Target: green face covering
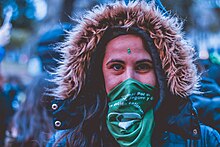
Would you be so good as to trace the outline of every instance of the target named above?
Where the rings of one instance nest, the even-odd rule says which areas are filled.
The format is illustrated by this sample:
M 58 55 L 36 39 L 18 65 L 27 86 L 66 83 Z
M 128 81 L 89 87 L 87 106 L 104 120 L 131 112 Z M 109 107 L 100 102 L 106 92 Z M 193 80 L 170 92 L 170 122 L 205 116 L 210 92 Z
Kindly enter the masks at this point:
M 154 87 L 150 86 L 151 85 L 144 84 L 133 79 L 128 79 L 115 87 L 108 95 L 110 101 L 108 104 L 109 108 L 106 123 L 107 121 L 107 126 L 109 130 L 112 135 L 121 146 L 149 147 L 151 147 L 151 138 L 154 126 L 154 116 L 153 111 L 152 102 L 154 98 L 153 95 L 153 91 Z

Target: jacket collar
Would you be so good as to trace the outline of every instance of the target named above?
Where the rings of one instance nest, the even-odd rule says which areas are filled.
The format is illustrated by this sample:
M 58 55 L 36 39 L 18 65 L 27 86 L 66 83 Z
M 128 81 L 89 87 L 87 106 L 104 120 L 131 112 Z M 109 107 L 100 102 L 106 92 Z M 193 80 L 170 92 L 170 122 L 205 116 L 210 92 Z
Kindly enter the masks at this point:
M 161 107 L 155 115 L 156 119 L 156 126 L 155 131 L 157 135 L 160 134 L 165 131 L 171 132 L 175 134 L 177 134 L 181 136 L 185 139 L 198 139 L 201 137 L 201 133 L 200 128 L 198 116 L 196 109 L 194 108 L 190 99 L 189 98 L 185 99 L 180 99 L 176 100 L 176 99 L 170 97 L 169 99 L 165 99 L 168 101 L 164 107 L 164 102 L 161 106 Z M 172 102 L 170 101 L 168 100 L 172 100 Z

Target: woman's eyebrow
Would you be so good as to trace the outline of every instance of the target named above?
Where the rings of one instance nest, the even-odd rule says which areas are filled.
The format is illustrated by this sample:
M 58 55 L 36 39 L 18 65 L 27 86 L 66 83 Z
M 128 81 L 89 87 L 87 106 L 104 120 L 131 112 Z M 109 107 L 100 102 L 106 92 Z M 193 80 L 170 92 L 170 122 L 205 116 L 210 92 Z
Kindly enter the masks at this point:
M 111 64 L 109 63 L 115 62 L 124 64 L 124 61 L 117 59 L 112 59 L 106 63 L 106 65 Z

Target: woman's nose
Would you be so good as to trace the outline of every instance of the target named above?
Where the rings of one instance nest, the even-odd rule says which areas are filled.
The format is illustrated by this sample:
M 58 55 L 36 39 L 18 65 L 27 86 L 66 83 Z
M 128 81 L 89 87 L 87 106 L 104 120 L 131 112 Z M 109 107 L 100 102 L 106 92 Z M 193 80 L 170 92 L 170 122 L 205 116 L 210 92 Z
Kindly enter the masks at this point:
M 123 81 L 124 81 L 130 78 L 135 79 L 135 72 L 132 68 L 128 68 L 128 70 L 127 68 L 124 74 L 124 78 Z

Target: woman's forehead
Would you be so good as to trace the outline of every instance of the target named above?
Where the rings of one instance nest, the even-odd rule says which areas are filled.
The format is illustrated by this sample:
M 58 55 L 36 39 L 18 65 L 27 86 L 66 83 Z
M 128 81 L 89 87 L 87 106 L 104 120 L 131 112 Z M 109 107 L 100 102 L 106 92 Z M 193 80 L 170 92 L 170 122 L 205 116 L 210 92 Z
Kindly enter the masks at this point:
M 136 35 L 132 34 L 124 34 L 126 35 L 121 35 L 114 38 L 107 43 L 107 46 L 112 45 L 116 46 L 127 45 L 143 45 L 143 41 L 142 38 Z
M 138 36 L 129 34 L 127 35 L 122 35 L 117 37 L 113 39 L 109 42 L 108 43 L 106 47 L 105 57 L 108 58 L 115 58 L 119 59 L 121 58 L 125 58 L 125 57 L 129 59 L 130 58 L 134 58 L 132 57 L 139 58 L 143 58 L 150 59 L 150 55 L 149 54 L 146 50 L 146 48 L 144 45 L 142 39 Z
M 131 51 L 135 49 L 137 50 L 141 49 L 145 49 L 147 47 L 145 46 L 143 41 L 142 38 L 136 35 L 130 34 L 126 34 L 128 35 L 121 35 L 109 41 L 106 46 L 106 52 L 112 51 L 114 50 L 125 51 L 129 54 L 131 54 Z

